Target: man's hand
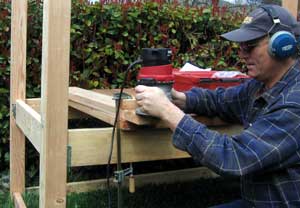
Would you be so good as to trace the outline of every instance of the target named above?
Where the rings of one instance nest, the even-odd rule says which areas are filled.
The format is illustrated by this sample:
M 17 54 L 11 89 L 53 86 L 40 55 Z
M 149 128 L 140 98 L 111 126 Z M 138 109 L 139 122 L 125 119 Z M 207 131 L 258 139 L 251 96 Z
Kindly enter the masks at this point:
M 151 87 L 140 85 L 135 88 L 136 93 L 136 97 L 137 103 L 141 108 L 144 112 L 150 115 L 161 118 L 163 117 L 163 113 L 164 109 L 165 108 L 171 104 L 169 100 L 161 89 L 157 87 Z
M 160 88 L 156 87 L 151 87 L 140 85 L 139 84 L 136 88 L 135 86 L 137 104 L 139 105 L 144 112 L 148 114 L 159 118 L 165 121 L 171 129 L 175 129 L 177 125 L 184 115 L 184 113 L 168 99 L 164 92 Z
M 171 94 L 172 98 L 172 102 L 181 109 L 184 110 L 186 106 L 186 97 L 185 93 L 177 91 L 174 89 L 172 89 Z

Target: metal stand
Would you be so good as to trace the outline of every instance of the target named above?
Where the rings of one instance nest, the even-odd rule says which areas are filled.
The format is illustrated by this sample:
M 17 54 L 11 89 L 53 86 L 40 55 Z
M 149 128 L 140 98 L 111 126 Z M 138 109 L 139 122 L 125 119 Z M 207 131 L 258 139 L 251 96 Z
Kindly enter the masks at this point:
M 121 165 L 122 161 L 121 156 L 121 136 L 120 123 L 118 117 L 117 120 L 116 126 L 117 134 L 117 171 L 114 171 L 114 177 L 115 175 L 114 182 L 118 183 L 117 189 L 118 195 L 118 208 L 121 208 L 122 206 L 122 184 L 125 178 L 125 176 L 129 175 L 133 173 L 132 167 L 123 170 Z M 120 95 L 119 93 L 115 93 L 113 97 L 114 100 L 116 100 L 116 104 L 117 110 L 121 105 L 122 99 L 126 99 L 131 98 L 131 96 L 125 93 L 122 93 L 121 101 L 120 99 Z

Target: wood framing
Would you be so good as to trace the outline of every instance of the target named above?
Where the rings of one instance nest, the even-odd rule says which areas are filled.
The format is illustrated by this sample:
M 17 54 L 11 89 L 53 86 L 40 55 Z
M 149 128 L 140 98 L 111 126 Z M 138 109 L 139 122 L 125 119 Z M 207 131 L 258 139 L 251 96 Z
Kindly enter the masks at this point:
M 170 130 L 164 129 L 142 128 L 144 129 L 138 129 L 134 131 L 122 131 L 121 133 L 122 151 L 122 162 L 130 162 L 147 161 L 171 159 L 184 158 L 190 157 L 187 153 L 174 148 L 171 141 L 171 136 L 172 134 Z M 102 128 L 98 129 L 79 129 L 69 130 L 69 144 L 71 147 L 71 166 L 83 166 L 92 165 L 107 164 L 111 140 L 111 136 L 112 128 Z M 212 129 L 217 130 L 222 133 L 226 133 L 230 135 L 235 134 L 242 131 L 242 127 L 238 125 L 232 125 L 228 126 L 224 126 L 212 127 Z M 117 163 L 116 152 L 113 152 L 112 160 L 111 163 Z M 117 150 L 115 146 L 113 150 Z
M 82 118 L 86 118 L 90 117 L 89 115 L 75 109 L 69 106 L 68 117 L 68 119 L 75 119 Z M 27 104 L 34 110 L 39 114 L 40 114 L 40 103 L 41 99 L 39 98 L 29 98 L 31 99 L 26 99 L 25 102 Z
M 162 183 L 166 184 L 178 182 L 183 182 L 190 181 L 198 179 L 212 178 L 219 177 L 219 175 L 205 167 L 198 167 L 196 168 L 191 168 L 178 170 L 157 172 L 155 173 L 150 173 L 134 175 L 136 187 L 141 187 L 150 184 L 162 184 Z M 106 189 L 107 179 L 96 179 L 96 180 L 73 182 L 67 184 L 67 192 L 70 193 L 77 192 L 75 193 L 87 192 Z M 30 187 L 25 190 L 32 191 L 37 191 L 39 187 Z M 128 187 L 128 179 L 126 179 L 123 185 Z M 115 185 L 115 184 L 111 178 L 111 185 Z
M 15 208 L 26 208 L 26 206 L 22 197 L 21 193 L 17 192 L 14 192 L 13 195 L 13 197 Z
M 39 207 L 52 208 L 61 208 L 66 207 L 66 187 L 67 175 L 66 171 L 67 159 L 67 140 L 68 118 L 68 95 L 69 73 L 70 28 L 71 4 L 71 0 L 43 0 L 43 21 L 42 66 L 41 113 L 42 133 L 42 139 L 40 155 L 40 191 L 39 198 L 40 200 Z
M 297 18 L 299 9 L 300 9 L 300 1 L 298 0 L 282 0 L 282 6 L 290 11 L 293 16 Z
M 12 0 L 11 30 L 11 56 L 10 89 L 10 171 L 10 192 L 12 193 L 16 192 L 23 193 L 25 189 L 25 137 L 22 131 L 17 127 L 15 119 L 13 113 L 16 100 L 20 99 L 24 100 L 26 95 L 26 51 L 27 29 L 27 0 Z
M 90 91 L 74 87 L 68 88 L 69 78 L 70 24 L 71 18 L 71 0 L 43 0 L 42 80 L 41 99 L 26 99 L 26 51 L 27 29 L 27 0 L 11 0 L 11 41 L 10 108 L 10 191 L 16 208 L 26 208 L 22 197 L 25 187 L 25 135 L 40 154 L 39 208 L 66 208 L 66 197 L 67 191 L 86 191 L 103 186 L 103 180 L 75 183 L 67 185 L 67 144 L 71 149 L 71 166 L 81 166 L 106 164 L 110 147 L 112 128 L 90 129 L 74 129 L 68 130 L 68 109 L 70 109 L 70 115 L 78 110 L 85 114 L 76 114 L 80 116 L 90 115 L 110 124 L 114 124 L 115 112 L 115 102 L 112 98 L 112 94 L 118 90 L 110 90 Z M 131 131 L 121 131 L 121 137 L 122 149 L 121 153 L 123 162 L 132 162 L 183 158 L 190 157 L 187 153 L 174 148 L 171 142 L 171 131 L 163 128 L 164 124 L 155 119 L 140 117 L 135 114 L 136 104 L 133 91 L 127 88 L 126 92 L 133 97 L 122 101 L 120 117 L 123 128 Z M 235 134 L 242 130 L 240 126 L 228 125 L 216 118 L 197 117 L 196 119 L 204 123 L 214 129 L 227 134 Z M 180 180 L 187 171 L 178 171 L 168 173 L 139 176 L 141 180 L 137 185 L 148 182 L 156 177 L 155 182 L 166 182 L 172 175 L 176 181 Z M 290 10 L 294 16 L 297 16 L 300 5 L 298 0 L 283 0 L 283 6 Z M 111 163 L 116 163 L 116 148 L 114 148 Z M 195 172 L 188 172 L 194 177 L 199 176 L 200 172 L 197 168 Z M 134 130 L 131 125 L 143 126 Z M 210 173 L 206 175 L 214 177 L 217 175 Z
M 116 105 L 113 99 L 113 92 L 119 92 L 114 90 L 103 90 L 91 91 L 76 87 L 69 87 L 69 105 L 76 109 L 101 120 L 113 125 L 115 117 L 115 107 Z M 127 89 L 126 93 L 130 95 L 132 98 L 122 100 L 121 108 L 120 113 L 120 123 L 121 129 L 128 130 L 133 130 L 133 124 L 138 126 L 149 125 L 155 128 L 166 128 L 166 126 L 163 122 L 158 119 L 149 117 L 138 116 L 135 111 L 138 106 L 135 99 L 135 94 L 133 89 Z M 218 118 L 210 118 L 199 116 L 195 118 L 209 126 L 216 126 L 225 125 L 227 124 Z
M 40 152 L 41 142 L 41 118 L 40 114 L 39 114 L 23 101 L 21 100 L 17 100 L 16 103 L 16 122 L 18 126 L 18 127 L 22 129 L 22 131 L 25 135 L 30 141 L 38 152 Z
M 111 125 L 114 123 L 115 113 L 115 102 L 116 101 L 112 100 L 112 97 L 104 94 L 100 94 L 95 92 L 83 89 L 76 87 L 70 87 L 69 90 L 69 106 L 70 106 L 89 115 L 104 121 Z

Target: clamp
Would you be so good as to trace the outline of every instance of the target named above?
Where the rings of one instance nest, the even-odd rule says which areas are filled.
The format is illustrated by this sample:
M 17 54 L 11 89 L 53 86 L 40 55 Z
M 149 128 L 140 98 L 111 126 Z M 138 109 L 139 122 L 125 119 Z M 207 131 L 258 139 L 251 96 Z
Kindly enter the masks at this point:
M 133 171 L 133 168 L 131 167 L 128 168 L 123 170 L 122 169 L 117 171 L 114 171 L 114 182 L 121 183 L 124 181 L 126 175 L 127 176 L 132 175 Z

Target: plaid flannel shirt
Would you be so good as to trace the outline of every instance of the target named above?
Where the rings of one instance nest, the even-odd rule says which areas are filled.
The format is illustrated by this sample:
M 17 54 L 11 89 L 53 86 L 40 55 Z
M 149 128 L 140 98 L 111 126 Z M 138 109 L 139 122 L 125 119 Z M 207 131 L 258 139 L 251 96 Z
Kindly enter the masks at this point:
M 300 207 L 300 92 L 300 70 L 298 62 L 270 89 L 262 92 L 264 85 L 260 82 L 252 79 L 239 86 L 225 89 L 219 88 L 214 91 L 200 88 L 194 88 L 189 91 L 185 92 L 187 97 L 186 112 L 210 116 L 217 116 L 229 122 L 238 122 L 243 124 L 244 130 L 240 134 L 231 136 L 208 129 L 205 125 L 196 121 L 188 115 L 185 115 L 176 128 L 173 135 L 173 144 L 178 148 L 187 152 L 195 159 L 221 175 L 232 175 L 241 177 L 241 194 L 243 199 L 249 202 L 251 206 L 260 207 Z

